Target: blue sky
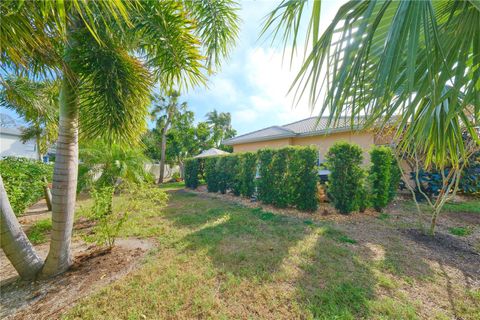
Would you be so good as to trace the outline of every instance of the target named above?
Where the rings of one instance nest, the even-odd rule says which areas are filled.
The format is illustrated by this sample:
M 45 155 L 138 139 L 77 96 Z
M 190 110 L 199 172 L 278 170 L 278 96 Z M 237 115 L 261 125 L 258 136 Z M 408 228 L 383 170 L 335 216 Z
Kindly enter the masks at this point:
M 287 95 L 289 87 L 301 64 L 304 52 L 300 49 L 291 69 L 288 58 L 282 61 L 283 47 L 271 45 L 270 39 L 258 39 L 261 30 L 263 18 L 281 1 L 265 0 L 243 0 L 241 4 L 241 10 L 240 15 L 243 20 L 238 42 L 229 59 L 224 62 L 220 71 L 209 79 L 208 88 L 197 88 L 184 95 L 184 99 L 195 113 L 197 121 L 202 121 L 206 113 L 214 109 L 232 114 L 232 125 L 240 134 L 274 125 L 281 125 L 308 117 L 317 114 L 315 110 L 311 111 L 306 103 L 302 103 L 293 109 L 292 97 Z M 325 28 L 331 21 L 338 9 L 345 1 L 337 1 L 331 0 L 322 2 L 322 27 Z
M 233 126 L 240 134 L 274 125 L 281 125 L 318 114 L 315 110 L 311 111 L 306 103 L 301 103 L 293 109 L 292 97 L 287 95 L 289 87 L 301 64 L 303 56 L 303 48 L 299 48 L 298 53 L 291 68 L 288 59 L 282 62 L 283 48 L 279 45 L 272 46 L 270 39 L 258 39 L 261 30 L 263 18 L 281 1 L 267 0 L 244 0 L 240 2 L 241 8 L 240 15 L 242 22 L 238 41 L 229 58 L 222 64 L 222 68 L 214 75 L 209 78 L 208 87 L 200 87 L 183 94 L 181 101 L 187 101 L 190 108 L 195 112 L 196 122 L 205 120 L 205 114 L 214 109 L 223 112 L 231 112 Z M 331 21 L 338 9 L 346 0 L 323 0 L 321 25 L 324 29 Z M 12 113 L 0 108 L 0 112 L 10 114 Z

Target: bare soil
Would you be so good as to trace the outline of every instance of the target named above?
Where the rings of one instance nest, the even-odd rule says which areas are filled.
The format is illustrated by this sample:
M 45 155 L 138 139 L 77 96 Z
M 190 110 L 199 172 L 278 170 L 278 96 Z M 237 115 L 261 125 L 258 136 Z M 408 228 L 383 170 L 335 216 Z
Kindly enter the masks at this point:
M 118 240 L 118 245 L 111 250 L 99 248 L 94 246 L 88 247 L 77 242 L 74 244 L 75 262 L 71 269 L 64 274 L 47 280 L 41 280 L 33 282 L 24 282 L 15 277 L 10 277 L 1 288 L 0 307 L 1 305 L 0 318 L 11 319 L 55 319 L 74 305 L 77 300 L 106 285 L 126 275 L 138 266 L 142 257 L 152 246 L 152 242 L 136 239 Z M 5 257 L 2 255 L 2 263 L 1 276 L 4 280 L 4 275 L 15 273 L 12 267 L 4 264 Z M 49 246 L 43 245 L 37 250 L 44 256 Z
M 154 245 L 154 241 L 130 238 L 128 239 L 117 239 L 116 246 L 112 249 L 103 248 L 89 244 L 77 239 L 72 242 L 72 248 L 74 259 L 74 263 L 70 270 L 63 274 L 50 279 L 31 282 L 21 281 L 17 273 L 1 250 L 0 255 L 0 319 L 55 319 L 74 305 L 77 300 L 114 281 L 121 278 L 139 266 L 141 259 Z M 23 228 L 27 229 L 37 221 L 51 216 L 47 209 L 44 199 L 30 208 L 19 220 Z M 74 229 L 89 229 L 94 225 L 90 220 L 80 219 L 75 224 Z M 47 242 L 34 247 L 38 254 L 43 258 L 47 257 L 49 246 Z

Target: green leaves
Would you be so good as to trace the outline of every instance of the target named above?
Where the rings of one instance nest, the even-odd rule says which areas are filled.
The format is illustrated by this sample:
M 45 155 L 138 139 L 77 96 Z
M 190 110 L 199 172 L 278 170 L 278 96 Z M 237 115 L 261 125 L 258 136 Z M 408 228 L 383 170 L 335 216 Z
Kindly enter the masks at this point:
M 328 195 L 336 209 L 343 214 L 348 214 L 361 208 L 363 200 L 359 198 L 366 194 L 362 191 L 363 187 L 364 172 L 360 166 L 363 159 L 362 150 L 358 145 L 350 144 L 346 142 L 336 142 L 329 150 L 326 156 L 327 162 L 327 167 L 331 172 L 328 183 Z
M 84 29 L 75 33 L 73 41 L 77 41 L 80 45 L 72 46 L 68 53 L 72 71 L 76 74 L 79 80 L 80 132 L 83 138 L 88 139 L 104 138 L 111 143 L 120 143 L 126 145 L 135 145 L 139 140 L 140 136 L 146 129 L 146 118 L 148 114 L 148 107 L 150 100 L 151 81 L 149 72 L 142 63 L 130 55 L 111 40 L 107 42 L 108 37 L 104 37 L 106 45 L 101 45 Z
M 468 153 L 461 137 L 465 131 L 479 144 L 480 140 L 473 128 L 479 124 L 480 109 L 480 10 L 476 1 L 350 1 L 341 7 L 331 23 L 319 38 L 310 37 L 316 29 L 308 29 L 306 38 L 311 40 L 311 49 L 292 86 L 298 101 L 307 93 L 311 107 L 322 102 L 321 115 L 328 113 L 331 125 L 343 117 L 350 117 L 352 124 L 355 117 L 366 116 L 366 127 L 389 124 L 397 128 L 396 141 L 401 151 L 408 154 L 418 149 L 427 154 L 426 166 L 433 162 L 441 166 L 451 163 L 456 166 Z M 275 38 L 282 33 L 281 41 L 295 45 L 299 33 L 304 5 L 302 1 L 285 1 L 273 11 L 264 29 L 271 29 Z M 318 9 L 313 5 L 309 25 L 315 25 Z

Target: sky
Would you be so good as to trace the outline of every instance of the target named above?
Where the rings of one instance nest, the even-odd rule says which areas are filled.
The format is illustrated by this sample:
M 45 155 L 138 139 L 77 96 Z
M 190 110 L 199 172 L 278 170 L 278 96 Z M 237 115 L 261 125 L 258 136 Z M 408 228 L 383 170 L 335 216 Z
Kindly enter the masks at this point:
M 300 47 L 291 67 L 289 60 L 291 48 L 287 48 L 287 58 L 283 59 L 283 47 L 278 43 L 272 45 L 270 38 L 259 38 L 264 17 L 279 4 L 281 0 L 239 0 L 241 8 L 239 14 L 242 21 L 238 40 L 230 55 L 215 74 L 209 77 L 207 87 L 198 87 L 183 94 L 180 101 L 186 101 L 191 109 L 195 114 L 195 122 L 204 121 L 206 114 L 214 109 L 220 112 L 230 112 L 232 116 L 232 124 L 239 134 L 245 133 L 274 125 L 282 125 L 318 114 L 318 110 L 310 110 L 307 103 L 302 102 L 294 109 L 292 95 L 288 95 L 288 90 L 301 65 L 303 58 L 303 49 Z M 321 25 L 322 31 L 330 23 L 338 9 L 346 0 L 323 0 L 322 4 Z M 11 111 L 0 108 L 0 113 L 6 113 L 13 116 Z M 309 22 L 304 20 L 304 27 Z
M 272 45 L 270 38 L 259 38 L 264 17 L 276 7 L 280 1 L 266 0 L 242 0 L 240 15 L 242 22 L 238 41 L 230 56 L 222 65 L 221 70 L 209 78 L 208 88 L 196 88 L 182 96 L 196 114 L 196 121 L 203 121 L 206 113 L 214 109 L 223 112 L 230 112 L 232 116 L 232 124 L 239 134 L 245 133 L 274 125 L 282 125 L 309 117 L 318 114 L 317 110 L 310 110 L 308 104 L 303 102 L 293 108 L 293 95 L 288 95 L 288 90 L 301 65 L 303 58 L 303 49 L 299 50 L 291 67 L 289 59 L 291 48 L 287 48 L 288 57 L 283 60 L 283 47 L 278 44 Z M 322 1 L 321 27 L 323 31 L 344 1 Z

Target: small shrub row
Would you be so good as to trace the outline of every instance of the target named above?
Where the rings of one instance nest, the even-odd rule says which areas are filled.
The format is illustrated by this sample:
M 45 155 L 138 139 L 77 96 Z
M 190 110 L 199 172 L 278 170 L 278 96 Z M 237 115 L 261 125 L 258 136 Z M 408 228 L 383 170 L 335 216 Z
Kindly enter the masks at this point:
M 18 216 L 23 214 L 25 209 L 36 202 L 44 196 L 45 178 L 51 183 L 53 172 L 53 166 L 48 164 L 33 160 L 24 158 L 7 157 L 0 161 L 0 170 L 8 197 L 14 213 Z
M 317 150 L 312 147 L 287 147 L 277 150 L 263 149 L 258 152 L 259 168 L 258 193 L 258 197 L 262 202 L 283 208 L 289 206 L 295 207 L 300 210 L 307 211 L 315 211 L 318 205 L 317 194 L 317 188 L 318 174 L 316 165 L 317 159 Z
M 205 178 L 207 185 L 208 192 L 220 192 L 224 194 L 230 189 L 235 195 L 239 195 L 249 197 L 253 195 L 255 188 L 254 184 L 256 165 L 256 157 L 254 153 L 245 153 L 241 154 L 234 154 L 216 157 L 210 157 L 205 159 L 204 167 L 205 173 Z

